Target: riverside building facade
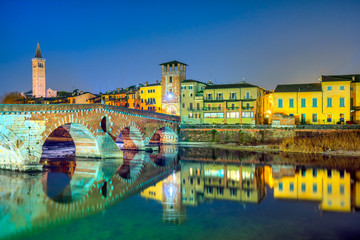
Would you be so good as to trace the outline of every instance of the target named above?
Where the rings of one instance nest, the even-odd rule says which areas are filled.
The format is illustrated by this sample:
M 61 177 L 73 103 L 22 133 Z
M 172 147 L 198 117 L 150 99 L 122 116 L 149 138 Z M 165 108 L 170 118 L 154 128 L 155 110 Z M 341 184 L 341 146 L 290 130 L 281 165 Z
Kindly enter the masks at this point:
M 274 113 L 281 113 L 287 115 L 294 116 L 297 124 L 342 124 L 351 121 L 358 123 L 360 123 L 360 100 L 359 96 L 360 86 L 360 75 L 332 75 L 330 76 L 321 76 L 319 83 L 297 84 L 278 85 L 274 92 L 273 100 L 274 98 Z

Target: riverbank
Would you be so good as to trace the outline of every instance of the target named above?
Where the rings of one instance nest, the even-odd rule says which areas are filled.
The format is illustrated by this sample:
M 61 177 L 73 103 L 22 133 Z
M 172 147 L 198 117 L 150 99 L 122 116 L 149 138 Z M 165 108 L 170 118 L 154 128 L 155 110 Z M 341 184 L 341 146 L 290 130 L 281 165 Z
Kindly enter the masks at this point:
M 255 129 L 248 129 L 244 130 L 236 129 L 182 129 L 179 138 L 182 144 L 200 147 L 202 146 L 207 147 L 211 144 L 211 147 L 224 149 L 257 152 L 265 152 L 263 153 L 273 152 L 317 154 L 333 156 L 345 156 L 360 157 L 360 130 L 336 130 L 332 129 L 322 130 L 309 130 L 287 129 L 269 129 L 265 130 Z

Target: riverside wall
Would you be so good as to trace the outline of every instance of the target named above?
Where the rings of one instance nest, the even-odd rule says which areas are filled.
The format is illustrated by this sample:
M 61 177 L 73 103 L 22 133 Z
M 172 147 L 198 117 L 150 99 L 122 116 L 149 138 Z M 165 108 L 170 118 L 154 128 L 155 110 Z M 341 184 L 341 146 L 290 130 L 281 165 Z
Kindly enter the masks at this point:
M 215 128 L 217 127 L 211 128 L 208 127 L 204 128 L 180 128 L 179 141 L 186 142 L 205 142 L 224 143 L 249 144 L 263 144 L 280 143 L 287 138 L 302 137 L 313 137 L 321 135 L 324 135 L 336 132 L 360 132 L 360 129 L 354 128 L 349 129 L 347 128 L 337 128 L 335 129 L 330 127 L 315 129 L 317 128 L 307 129 L 289 128 L 285 129 L 277 128 L 246 128 L 248 129 L 240 128 Z

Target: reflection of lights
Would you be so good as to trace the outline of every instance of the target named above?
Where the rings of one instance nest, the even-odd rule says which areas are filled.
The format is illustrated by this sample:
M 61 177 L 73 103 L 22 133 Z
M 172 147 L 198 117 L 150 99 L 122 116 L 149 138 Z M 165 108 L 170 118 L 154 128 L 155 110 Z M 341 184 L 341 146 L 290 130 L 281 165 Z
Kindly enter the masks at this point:
M 173 181 L 176 182 L 176 172 L 174 171 L 172 175 Z
M 271 111 L 269 110 L 266 112 L 269 114 L 271 114 Z

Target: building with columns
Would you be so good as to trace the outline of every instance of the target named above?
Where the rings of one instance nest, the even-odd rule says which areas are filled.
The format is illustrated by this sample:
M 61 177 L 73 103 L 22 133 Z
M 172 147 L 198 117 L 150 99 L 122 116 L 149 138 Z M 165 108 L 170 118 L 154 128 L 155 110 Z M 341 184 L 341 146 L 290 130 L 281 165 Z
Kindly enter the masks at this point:
M 42 97 L 46 97 L 46 89 L 45 68 L 45 60 L 42 56 L 40 48 L 39 43 L 37 45 L 35 56 L 32 60 L 32 93 L 33 97 L 37 98 Z
M 186 68 L 187 64 L 176 61 L 173 61 L 160 64 L 162 68 L 162 105 L 163 113 L 168 114 L 180 116 L 180 97 L 181 87 L 180 85 L 182 81 L 186 79 Z

